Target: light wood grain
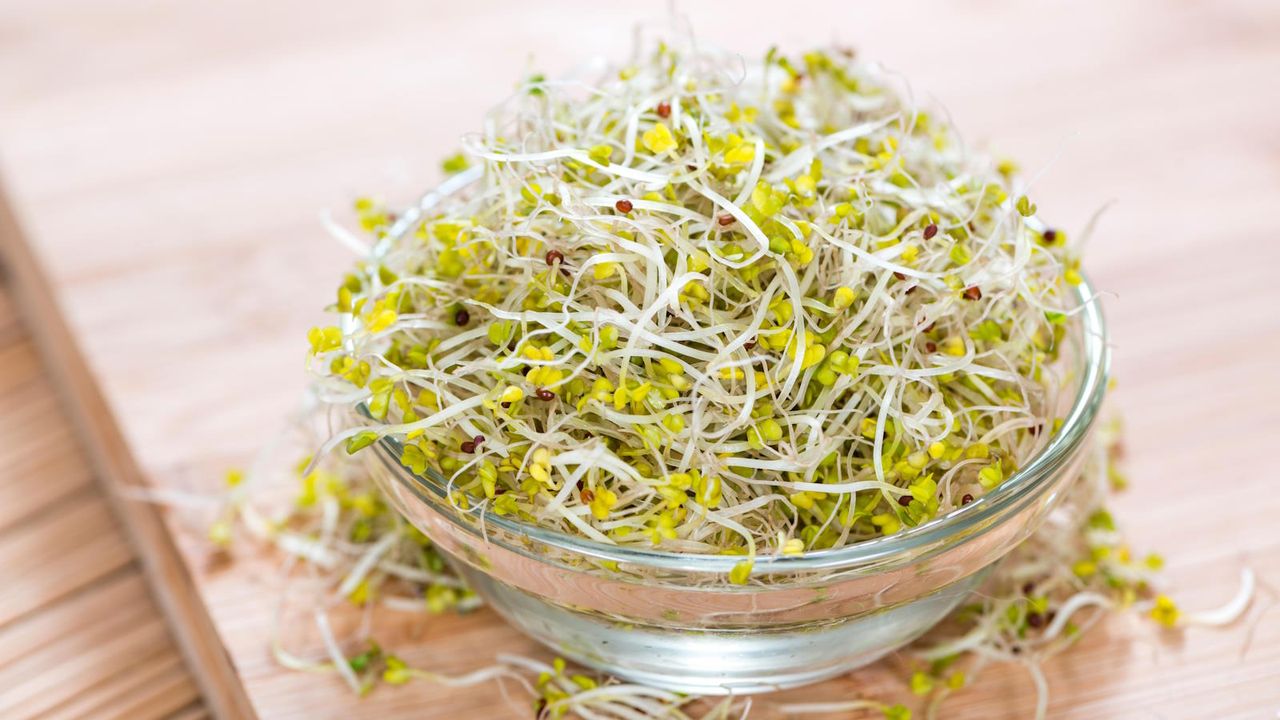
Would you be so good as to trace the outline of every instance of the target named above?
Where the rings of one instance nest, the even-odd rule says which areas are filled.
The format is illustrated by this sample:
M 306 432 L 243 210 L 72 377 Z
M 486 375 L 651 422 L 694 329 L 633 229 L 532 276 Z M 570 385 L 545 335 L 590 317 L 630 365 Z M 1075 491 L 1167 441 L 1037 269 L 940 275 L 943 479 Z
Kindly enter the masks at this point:
M 212 487 L 226 465 L 244 463 L 298 397 L 303 331 L 316 320 L 348 258 L 318 230 L 317 209 L 343 206 L 359 191 L 405 200 L 438 179 L 434 162 L 530 67 L 554 71 L 595 52 L 617 55 L 642 7 L 597 3 L 421 4 L 389 1 L 321 8 L 299 0 L 158 6 L 145 0 L 10 0 L 0 12 L 0 149 L 38 257 L 86 363 L 82 371 L 103 394 L 89 427 L 113 417 L 122 439 L 106 452 L 120 477 L 173 487 Z M 1088 264 L 1097 284 L 1116 294 L 1106 304 L 1115 342 L 1116 400 L 1128 419 L 1133 490 L 1115 505 L 1137 548 L 1158 548 L 1169 558 L 1172 589 L 1187 607 L 1217 605 L 1233 594 L 1240 566 L 1251 565 L 1272 586 L 1280 579 L 1280 497 L 1267 458 L 1280 428 L 1280 285 L 1274 278 L 1280 257 L 1270 213 L 1280 200 L 1280 99 L 1271 88 L 1280 71 L 1280 6 L 1270 3 L 970 1 L 920 4 L 691 4 L 686 9 L 703 39 L 757 54 L 774 41 L 796 50 L 835 34 L 912 78 L 917 92 L 943 100 L 971 139 L 1017 157 L 1038 177 L 1033 193 L 1044 215 L 1077 234 L 1097 207 L 1116 198 L 1089 247 Z M 1280 706 L 1280 619 L 1267 590 L 1247 618 L 1253 632 L 1192 630 L 1175 639 L 1123 620 L 1112 622 L 1049 667 L 1053 717 L 1269 718 Z M 200 543 L 172 525 L 201 598 L 259 716 L 499 717 L 520 715 L 490 689 L 453 691 L 419 685 L 353 700 L 336 680 L 281 671 L 265 651 L 274 586 L 269 562 L 251 561 L 239 571 L 205 571 Z M 389 616 L 378 636 L 428 667 L 454 671 L 481 666 L 498 650 L 529 650 L 529 643 L 483 613 L 424 625 Z M 1026 718 L 1035 702 L 1025 673 L 1015 667 L 995 669 L 949 704 L 948 717 Z M 884 663 L 808 691 L 823 698 L 904 692 L 894 666 Z
M 27 309 L 26 320 L 43 349 L 45 366 L 58 385 L 106 487 L 105 499 L 95 494 L 65 508 L 59 506 L 47 517 L 40 516 L 7 540 L 0 539 L 0 559 L 8 552 L 13 558 L 12 566 L 0 564 L 24 579 L 0 589 L 0 621 L 15 617 L 113 570 L 115 564 L 133 561 L 130 549 L 121 533 L 85 529 L 81 522 L 95 522 L 115 511 L 122 519 L 172 632 L 191 665 L 198 669 L 195 679 L 210 710 L 222 717 L 248 718 L 254 715 L 219 635 L 215 631 L 184 564 L 154 505 L 121 501 L 115 488 L 140 484 L 140 474 L 124 444 L 119 429 L 70 334 L 44 272 L 35 257 L 16 214 L 0 186 L 0 246 L 12 280 Z M 39 457 L 43 449 L 52 445 L 50 456 L 74 451 L 71 442 L 52 443 L 56 436 L 25 425 L 3 436 L 9 441 L 0 451 L 0 457 L 18 454 Z M 42 539 L 48 546 L 67 549 L 62 555 L 43 550 L 52 559 L 37 572 L 21 572 L 31 561 L 19 553 L 34 538 Z M 20 405 L 0 419 L 0 427 L 29 419 Z M 169 699 L 184 699 L 179 707 L 192 703 L 192 697 L 179 698 L 181 691 L 174 685 Z M 92 544 L 67 539 L 87 535 Z M 33 406 L 47 406 L 38 396 Z M 57 430 L 65 433 L 65 419 Z M 26 532 L 32 524 L 38 532 Z
M 31 341 L 19 321 L 7 290 L 0 284 L 0 366 L 4 371 L 0 389 L 0 718 L 164 718 L 177 711 L 192 712 L 203 710 L 193 681 L 169 635 L 101 490 L 92 481 L 92 474 Z
M 149 610 L 145 583 L 138 574 L 126 571 L 115 573 L 93 585 L 93 592 L 76 594 L 62 602 L 46 603 L 41 611 L 17 623 L 9 623 L 0 630 L 0 667 L 6 667 L 34 655 L 48 644 L 49 639 L 60 634 L 85 634 L 97 631 L 102 624 L 126 623 L 134 621 Z
M 19 402 L 18 392 L 0 393 L 5 400 L 5 411 L 0 419 L 0 432 L 21 441 L 6 443 L 0 451 L 0 462 L 6 470 L 0 480 L 0 533 L 24 522 L 89 486 L 92 479 L 87 460 L 82 453 L 67 421 L 62 416 L 51 389 L 46 382 L 35 382 L 23 395 L 39 402 Z M 35 353 L 28 343 L 22 343 L 22 348 L 26 357 L 34 357 Z
M 84 583 L 98 579 L 124 566 L 132 559 L 123 538 L 114 532 L 115 524 L 108 509 L 97 497 L 83 496 L 74 499 L 26 525 L 29 532 L 11 533 L 0 541 L 0 564 L 23 582 L 7 585 L 0 593 L 0 622 L 9 622 L 53 599 L 57 599 Z

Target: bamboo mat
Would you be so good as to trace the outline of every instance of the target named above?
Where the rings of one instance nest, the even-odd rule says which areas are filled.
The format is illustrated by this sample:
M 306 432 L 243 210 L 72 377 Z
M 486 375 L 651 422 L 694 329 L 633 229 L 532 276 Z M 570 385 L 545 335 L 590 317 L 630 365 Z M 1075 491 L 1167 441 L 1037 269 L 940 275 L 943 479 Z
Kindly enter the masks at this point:
M 94 475 L 7 289 L 0 285 L 0 718 L 13 719 L 69 720 L 76 718 L 146 720 L 165 718 L 192 720 L 208 717 L 196 687 L 149 592 L 145 579 Z

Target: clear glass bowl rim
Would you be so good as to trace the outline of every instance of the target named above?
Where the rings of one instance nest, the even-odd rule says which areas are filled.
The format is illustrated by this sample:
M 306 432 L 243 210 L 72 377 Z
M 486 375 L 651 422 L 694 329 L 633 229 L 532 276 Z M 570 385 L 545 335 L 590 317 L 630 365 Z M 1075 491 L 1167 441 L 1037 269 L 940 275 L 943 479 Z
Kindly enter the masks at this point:
M 1079 304 L 1084 361 L 1083 374 L 1075 399 L 1059 431 L 1053 435 L 1047 445 L 1022 468 L 1002 484 L 971 503 L 929 522 L 888 536 L 862 541 L 844 547 L 809 552 L 799 556 L 756 555 L 752 575 L 834 569 L 863 565 L 911 554 L 966 532 L 965 540 L 975 538 L 998 523 L 990 522 L 1034 493 L 1071 459 L 1088 437 L 1105 397 L 1110 362 L 1106 326 L 1098 299 L 1087 276 L 1076 287 Z M 727 573 L 744 557 L 737 555 L 686 553 L 617 546 L 488 513 L 484 517 L 485 524 L 560 550 L 598 559 L 669 571 Z M 374 446 L 377 452 L 387 453 L 398 478 L 423 500 L 433 496 L 444 502 L 447 480 L 430 469 L 428 479 L 413 473 L 399 463 L 402 446 L 395 438 L 383 437 Z M 477 529 L 459 516 L 450 506 L 440 512 L 452 523 L 471 533 Z M 526 549 L 512 546 L 490 533 L 486 539 L 526 555 Z

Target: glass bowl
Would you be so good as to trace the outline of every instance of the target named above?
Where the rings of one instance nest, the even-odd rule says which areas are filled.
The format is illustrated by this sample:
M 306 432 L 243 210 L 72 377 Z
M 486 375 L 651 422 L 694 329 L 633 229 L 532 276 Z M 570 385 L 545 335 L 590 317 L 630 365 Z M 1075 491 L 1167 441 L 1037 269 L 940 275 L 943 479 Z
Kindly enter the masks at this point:
M 911 641 L 942 619 L 979 585 L 993 564 L 1034 531 L 1077 476 L 1106 388 L 1108 354 L 1103 317 L 1088 283 L 1079 285 L 1080 310 L 1072 319 L 1057 367 L 1065 379 L 1059 429 L 1023 468 L 978 500 L 920 526 L 845 547 L 791 556 L 758 556 L 748 585 L 728 585 L 724 579 L 741 557 L 677 553 L 611 545 L 490 514 L 481 518 L 456 511 L 446 499 L 445 480 L 437 474 L 416 475 L 399 463 L 401 444 L 386 437 L 368 451 L 370 471 L 401 514 L 431 538 L 470 584 L 508 622 L 565 657 L 629 680 L 682 692 L 712 694 L 762 692 L 818 681 L 864 665 Z

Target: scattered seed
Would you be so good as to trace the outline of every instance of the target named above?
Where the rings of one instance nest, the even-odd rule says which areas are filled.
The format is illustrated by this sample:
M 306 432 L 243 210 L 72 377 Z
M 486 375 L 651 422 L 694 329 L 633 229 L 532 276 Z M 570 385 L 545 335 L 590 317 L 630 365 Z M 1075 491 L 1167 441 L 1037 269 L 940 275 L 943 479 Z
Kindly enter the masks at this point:
M 545 259 L 547 265 L 552 266 L 558 263 L 563 264 L 564 257 L 563 253 L 557 250 L 551 250 L 546 253 Z
M 464 453 L 470 454 L 476 452 L 476 445 L 473 441 L 469 440 L 461 443 L 460 450 Z
M 1056 230 L 1050 229 L 1046 229 L 1043 233 L 1043 238 L 1045 243 L 1051 244 L 1056 241 L 1057 235 Z
M 594 494 L 592 490 L 588 489 L 583 489 L 580 493 L 580 497 L 581 501 L 585 504 L 591 503 L 594 499 Z
M 667 102 L 664 101 L 657 104 L 656 111 L 659 116 L 664 119 L 669 117 L 671 113 L 671 105 Z
M 620 199 L 615 204 L 615 208 L 622 213 L 630 213 L 633 209 L 633 204 L 630 200 L 624 199 Z
M 925 349 L 927 353 L 933 353 L 937 351 L 937 344 L 932 341 L 926 341 L 925 345 Z
M 963 292 L 963 296 L 965 299 L 975 301 L 981 299 L 982 295 L 980 288 L 976 286 L 968 286 Z
M 720 226 L 727 226 L 732 224 L 735 222 L 735 218 L 729 214 L 725 214 L 718 216 L 717 221 Z
M 464 326 L 468 324 L 470 320 L 470 313 L 465 309 L 460 309 L 455 313 L 454 320 L 456 326 Z
M 1033 628 L 1041 628 L 1045 623 L 1045 617 L 1039 613 L 1030 613 L 1026 619 L 1028 625 Z
M 937 233 L 938 229 L 937 225 L 931 223 L 924 229 L 923 234 L 923 238 L 927 240 L 933 238 Z
M 974 498 L 972 494 L 966 494 L 961 498 L 961 505 L 967 505 L 973 502 Z
M 554 399 L 555 395 L 551 390 L 544 388 L 537 388 L 534 395 L 540 400 L 547 401 Z
M 904 495 L 897 498 L 898 504 L 904 507 L 909 506 L 912 500 L 912 496 L 908 495 Z

